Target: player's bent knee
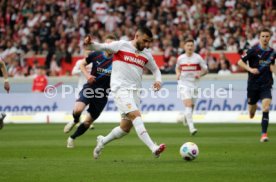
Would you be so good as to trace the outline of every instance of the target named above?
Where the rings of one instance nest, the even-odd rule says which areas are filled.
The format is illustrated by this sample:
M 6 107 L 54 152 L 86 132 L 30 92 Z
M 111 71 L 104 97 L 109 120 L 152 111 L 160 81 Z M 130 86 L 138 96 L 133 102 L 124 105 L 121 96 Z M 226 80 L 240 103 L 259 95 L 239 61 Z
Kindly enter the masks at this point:
M 268 107 L 264 107 L 263 110 L 263 112 L 269 112 L 270 108 Z
M 86 121 L 84 121 L 83 124 L 87 127 L 88 127 L 92 124 Z
M 133 111 L 129 113 L 128 112 L 127 117 L 132 121 L 137 117 L 141 117 L 141 115 L 139 111 Z
M 191 104 L 185 104 L 185 107 L 188 107 L 193 108 L 193 105 Z
M 267 104 L 263 104 L 262 110 L 264 111 L 262 112 L 269 112 L 270 108 L 270 103 L 265 103 Z
M 80 108 L 75 108 L 74 111 L 75 116 L 76 115 L 80 115 L 81 114 L 83 110 Z
M 120 124 L 120 127 L 124 132 L 129 133 L 130 132 L 132 127 L 133 127 L 132 122 L 133 121 L 129 120 L 123 119 Z
M 130 127 L 124 127 L 122 128 L 121 126 L 121 128 L 124 132 L 129 133 L 131 130 L 132 126 Z
M 93 122 L 93 120 L 85 120 L 84 123 L 86 126 L 90 126 Z
M 184 103 L 185 107 L 193 107 L 193 103 L 192 100 L 188 99 L 183 101 L 185 102 Z

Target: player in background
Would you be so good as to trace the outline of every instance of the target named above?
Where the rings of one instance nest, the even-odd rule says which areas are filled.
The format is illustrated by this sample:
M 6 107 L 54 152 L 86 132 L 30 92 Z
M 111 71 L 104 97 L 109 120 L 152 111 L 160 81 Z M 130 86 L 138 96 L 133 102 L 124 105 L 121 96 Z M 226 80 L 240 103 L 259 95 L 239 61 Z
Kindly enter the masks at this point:
M 46 70 L 45 66 L 39 66 L 36 71 L 37 72 L 35 78 L 33 80 L 32 92 L 40 92 L 40 93 L 45 91 L 46 86 L 47 88 L 48 83 L 48 79 L 46 74 Z
M 0 55 L 0 67 L 2 74 L 4 78 L 4 88 L 8 94 L 10 90 L 10 84 L 9 84 L 7 68 L 6 69 L 5 63 L 6 61 L 14 59 L 16 55 L 17 51 L 17 49 L 16 48 L 12 48 L 7 50 L 6 50 L 1 54 Z M 2 129 L 4 125 L 4 119 L 6 116 L 6 114 L 5 113 L 1 113 L 0 116 L 0 129 Z
M 85 59 L 86 58 L 77 60 L 72 70 L 71 74 L 75 76 L 78 76 L 78 91 L 81 91 L 83 87 L 83 85 L 87 83 L 87 79 L 83 73 L 82 72 L 80 68 L 81 63 L 85 61 Z M 91 63 L 86 66 L 86 68 L 88 73 L 90 73 L 92 69 L 92 63 Z M 88 53 L 87 55 L 85 57 L 87 57 Z
M 71 121 L 65 125 L 64 130 L 65 134 L 66 133 L 70 132 L 75 125 L 79 122 L 81 114 L 88 104 L 89 105 L 88 110 L 87 108 L 88 113 L 83 123 L 80 124 L 74 134 L 67 138 L 67 148 L 74 148 L 74 140 L 78 137 L 85 133 L 92 123 L 98 118 L 105 106 L 107 102 L 110 88 L 110 77 L 112 65 L 112 58 L 113 56 L 111 52 L 105 51 L 96 51 L 89 54 L 87 58 L 81 61 L 80 65 L 80 69 L 86 78 L 87 82 L 83 86 L 79 94 L 79 98 L 76 102 L 74 107 L 73 114 L 74 121 Z M 117 39 L 113 36 L 109 35 L 104 39 L 107 44 Z M 93 64 L 91 72 L 87 72 L 87 66 L 91 63 Z
M 87 80 L 85 76 L 82 72 L 80 68 L 81 63 L 86 61 L 84 60 L 86 59 L 80 59 L 78 60 L 77 60 L 72 70 L 71 74 L 77 76 L 78 76 L 78 92 L 82 90 L 83 86 L 83 85 L 87 83 Z M 88 73 L 90 73 L 92 68 L 92 63 L 91 63 L 86 66 L 86 68 Z M 94 129 L 94 125 L 92 123 L 90 126 L 90 129 Z M 89 56 L 88 55 L 88 52 L 87 54 L 85 50 L 85 57 Z
M 161 73 L 155 62 L 150 50 L 148 49 L 152 41 L 152 32 L 146 27 L 140 27 L 135 34 L 135 38 L 131 41 L 126 41 L 122 40 L 113 42 L 109 44 L 103 44 L 92 42 L 91 37 L 87 37 L 84 43 L 88 43 L 87 48 L 98 51 L 102 50 L 106 50 L 114 53 L 111 78 L 111 90 L 115 103 L 119 110 L 124 120 L 120 121 L 120 126 L 114 128 L 108 135 L 104 136 L 99 135 L 97 138 L 97 144 L 93 152 L 93 155 L 95 159 L 99 158 L 101 152 L 105 145 L 114 140 L 122 137 L 128 134 L 133 126 L 138 136 L 148 147 L 151 150 L 155 157 L 159 157 L 162 152 L 164 151 L 166 146 L 164 144 L 158 145 L 153 142 L 146 129 L 142 120 L 139 108 L 140 104 L 139 91 L 140 87 L 141 89 L 143 69 L 146 66 L 153 73 L 155 80 L 153 86 L 156 91 L 160 90 L 161 86 Z
M 254 117 L 257 107 L 257 102 L 262 99 L 262 118 L 261 125 L 262 129 L 260 142 L 267 142 L 269 139 L 267 133 L 269 122 L 269 111 L 272 98 L 271 89 L 272 89 L 273 81 L 272 72 L 276 73 L 275 59 L 276 55 L 274 50 L 269 46 L 269 42 L 272 34 L 269 29 L 264 28 L 260 31 L 259 38 L 259 43 L 246 51 L 246 52 L 238 62 L 238 65 L 247 71 L 248 71 L 247 92 L 248 105 L 249 113 L 249 117 L 252 118 Z
M 198 92 L 197 93 L 199 79 L 208 73 L 208 69 L 206 64 L 205 62 L 200 55 L 194 52 L 195 48 L 193 39 L 186 39 L 184 45 L 185 54 L 182 54 L 178 57 L 176 65 L 176 74 L 178 82 L 178 94 L 183 102 L 184 106 L 185 106 L 184 119 L 184 125 L 186 121 L 188 126 L 191 134 L 194 135 L 197 133 L 197 129 L 194 126 L 192 115 L 193 113 L 194 104 L 195 104 Z

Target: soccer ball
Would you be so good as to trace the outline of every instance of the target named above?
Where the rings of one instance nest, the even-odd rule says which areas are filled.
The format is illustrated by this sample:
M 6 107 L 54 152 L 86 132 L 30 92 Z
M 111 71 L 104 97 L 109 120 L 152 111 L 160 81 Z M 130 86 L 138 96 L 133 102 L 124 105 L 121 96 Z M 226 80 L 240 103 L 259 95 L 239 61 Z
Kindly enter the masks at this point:
M 187 161 L 190 161 L 196 159 L 197 155 L 198 157 L 199 151 L 198 147 L 195 143 L 191 142 L 187 142 L 183 144 L 180 148 L 180 153 L 181 157 Z

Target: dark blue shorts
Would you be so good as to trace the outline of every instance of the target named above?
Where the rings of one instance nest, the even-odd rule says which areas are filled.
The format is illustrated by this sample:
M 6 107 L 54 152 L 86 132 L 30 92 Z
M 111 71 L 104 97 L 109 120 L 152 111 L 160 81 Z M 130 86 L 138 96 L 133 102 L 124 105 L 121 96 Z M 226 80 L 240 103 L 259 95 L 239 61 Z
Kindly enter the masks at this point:
M 82 102 L 87 105 L 89 105 L 88 109 L 87 110 L 90 114 L 94 121 L 95 120 L 98 118 L 105 107 L 107 103 L 108 99 L 108 95 L 107 94 L 99 95 L 89 94 L 85 93 L 85 89 L 87 88 L 83 88 L 79 93 L 79 99 L 78 97 L 77 102 Z
M 248 87 L 247 92 L 248 104 L 251 105 L 255 105 L 261 98 L 261 100 L 266 99 L 272 99 L 271 88 L 265 88 L 249 89 Z

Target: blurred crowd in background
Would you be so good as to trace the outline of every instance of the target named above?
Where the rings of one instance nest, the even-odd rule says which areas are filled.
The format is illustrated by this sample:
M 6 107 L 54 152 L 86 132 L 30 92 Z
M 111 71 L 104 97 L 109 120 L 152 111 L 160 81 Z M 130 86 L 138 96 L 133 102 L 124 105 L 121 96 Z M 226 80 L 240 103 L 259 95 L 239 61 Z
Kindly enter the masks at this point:
M 153 53 L 164 55 L 165 64 L 160 70 L 165 74 L 173 74 L 177 56 L 183 52 L 183 46 L 185 38 L 194 38 L 196 45 L 196 52 L 204 56 L 211 73 L 230 74 L 237 71 L 225 57 L 223 52 L 240 52 L 258 42 L 258 31 L 264 26 L 270 28 L 273 33 L 270 44 L 274 48 L 276 48 L 276 2 L 272 0 L 154 0 L 147 1 L 141 0 L 34 0 L 30 1 L 24 0 L 1 0 L 0 35 L 0 53 L 13 47 L 18 49 L 18 57 L 7 62 L 8 71 L 10 76 L 26 76 L 33 75 L 38 65 L 35 60 L 31 67 L 26 64 L 25 58 L 30 56 L 41 55 L 46 57 L 45 67 L 48 75 L 57 76 L 61 69 L 61 62 L 72 63 L 72 56 L 83 55 L 82 46 L 82 40 L 87 34 L 91 34 L 100 43 L 106 34 L 113 33 L 120 39 L 131 40 L 138 26 L 143 25 L 150 27 L 154 35 L 152 46 Z M 214 51 L 222 51 L 218 60 L 210 54 Z

